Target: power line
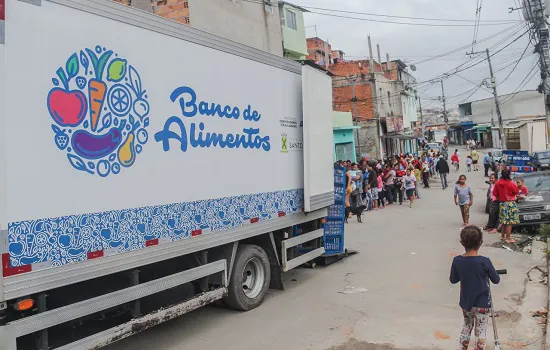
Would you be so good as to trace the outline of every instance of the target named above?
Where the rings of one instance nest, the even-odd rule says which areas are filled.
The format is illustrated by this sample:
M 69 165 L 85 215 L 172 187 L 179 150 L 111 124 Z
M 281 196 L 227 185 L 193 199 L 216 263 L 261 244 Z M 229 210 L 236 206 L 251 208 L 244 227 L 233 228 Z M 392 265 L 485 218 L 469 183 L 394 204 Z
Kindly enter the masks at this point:
M 298 5 L 301 7 L 310 10 L 317 10 L 330 12 L 343 13 L 349 14 L 371 16 L 375 17 L 396 18 L 401 19 L 422 20 L 429 21 L 452 22 L 463 22 L 468 23 L 475 22 L 474 20 L 466 19 L 443 19 L 437 18 L 419 17 L 405 16 L 391 15 L 351 11 L 319 7 L 303 5 Z M 501 20 L 484 20 L 481 22 L 488 23 L 497 23 L 501 24 L 506 23 L 511 23 L 518 22 L 518 20 L 505 19 Z M 242 1 L 260 4 L 265 4 L 264 0 L 242 0 Z
M 530 46 L 530 42 L 529 42 L 526 47 L 521 56 L 517 61 L 515 65 L 505 78 L 497 85 L 499 85 L 503 84 L 511 75 L 515 70 L 524 56 L 526 52 L 529 48 Z
M 477 36 L 478 38 L 480 20 L 481 16 L 481 12 L 483 0 L 477 0 L 476 7 L 476 18 L 472 43 L 471 50 L 471 52 L 475 51 L 475 47 L 477 42 Z
M 416 26 L 437 27 L 474 27 L 476 24 L 442 24 L 420 23 L 403 22 L 380 20 L 357 17 L 348 16 L 326 13 L 311 11 L 309 13 L 326 16 L 364 21 L 380 23 L 384 23 L 395 24 Z M 492 23 L 482 24 L 482 26 L 497 26 L 510 24 L 512 22 L 502 22 L 500 23 Z
M 466 67 L 462 68 L 459 67 L 464 66 L 464 64 L 458 66 L 454 68 L 449 71 L 431 79 L 416 83 L 416 85 L 420 85 L 438 80 L 443 78 L 447 78 L 453 75 L 469 69 L 482 63 L 486 61 L 489 58 L 483 58 L 474 63 L 473 63 Z M 519 36 L 500 49 L 489 56 L 492 57 L 496 55 L 517 41 L 530 31 L 528 30 Z
M 412 64 L 418 65 L 438 58 L 447 56 L 454 53 L 460 52 L 470 47 L 470 44 L 468 44 L 444 53 L 422 60 L 415 62 Z M 511 30 L 518 28 L 518 25 L 515 25 L 493 34 L 478 41 L 480 43 L 494 38 Z
M 537 72 L 538 65 L 536 63 L 531 70 L 520 83 L 501 103 L 502 104 L 506 103 L 510 101 L 533 79 Z

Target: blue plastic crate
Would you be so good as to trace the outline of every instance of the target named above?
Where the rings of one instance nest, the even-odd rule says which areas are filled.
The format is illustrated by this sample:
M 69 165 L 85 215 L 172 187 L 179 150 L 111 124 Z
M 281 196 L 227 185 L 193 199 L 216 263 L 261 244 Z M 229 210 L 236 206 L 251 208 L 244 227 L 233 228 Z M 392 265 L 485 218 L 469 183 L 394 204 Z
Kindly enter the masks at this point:
M 343 238 L 338 236 L 335 236 L 331 237 L 325 237 L 324 245 L 325 247 L 325 255 L 330 255 L 339 254 L 343 253 L 343 249 L 344 243 Z
M 324 226 L 324 240 L 325 256 L 332 255 L 341 254 L 345 252 L 344 243 L 344 233 L 345 227 L 344 222 L 345 212 L 344 199 L 345 201 L 346 169 L 341 167 L 334 167 L 334 187 L 335 203 L 329 208 L 327 217 Z

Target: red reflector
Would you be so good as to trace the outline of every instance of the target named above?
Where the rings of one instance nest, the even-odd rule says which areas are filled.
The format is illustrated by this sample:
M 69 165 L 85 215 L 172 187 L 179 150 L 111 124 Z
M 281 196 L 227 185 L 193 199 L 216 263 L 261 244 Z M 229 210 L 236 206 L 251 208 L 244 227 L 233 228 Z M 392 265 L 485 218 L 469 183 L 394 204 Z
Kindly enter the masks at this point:
M 88 260 L 94 259 L 96 258 L 100 258 L 104 256 L 104 254 L 103 250 L 99 250 L 101 251 L 89 252 L 88 252 L 87 256 Z
M 286 215 L 286 213 L 284 212 L 279 212 L 278 215 L 280 217 L 282 217 Z
M 5 20 L 5 0 L 0 0 L 0 20 Z
M 192 231 L 191 236 L 193 237 L 198 236 L 202 234 L 202 230 L 198 229 L 200 230 L 196 230 Z
M 159 244 L 159 240 L 157 239 L 152 239 L 154 240 L 149 240 L 144 243 L 146 243 L 146 247 L 155 246 Z
M 251 220 L 250 218 L 250 223 L 257 223 L 259 220 L 259 218 L 252 218 Z
M 9 252 L 4 254 L 2 254 L 2 263 L 3 277 L 7 277 L 19 274 L 30 272 L 32 271 L 32 266 L 30 265 L 25 265 L 17 267 L 11 267 Z

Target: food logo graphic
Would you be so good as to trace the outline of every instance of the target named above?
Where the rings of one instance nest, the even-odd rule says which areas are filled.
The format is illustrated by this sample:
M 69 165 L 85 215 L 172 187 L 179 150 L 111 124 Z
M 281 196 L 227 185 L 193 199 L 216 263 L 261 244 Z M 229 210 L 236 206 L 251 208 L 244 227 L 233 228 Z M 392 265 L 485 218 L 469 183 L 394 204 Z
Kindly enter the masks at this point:
M 148 140 L 149 112 L 148 96 L 142 84 L 140 75 L 132 65 L 112 51 L 97 45 L 93 50 L 88 48 L 70 56 L 64 68 L 58 68 L 52 81 L 54 86 L 50 91 L 47 98 L 47 105 L 49 113 L 54 122 L 51 126 L 54 134 L 55 145 L 66 154 L 69 162 L 75 169 L 103 177 L 120 172 L 122 167 L 132 166 Z

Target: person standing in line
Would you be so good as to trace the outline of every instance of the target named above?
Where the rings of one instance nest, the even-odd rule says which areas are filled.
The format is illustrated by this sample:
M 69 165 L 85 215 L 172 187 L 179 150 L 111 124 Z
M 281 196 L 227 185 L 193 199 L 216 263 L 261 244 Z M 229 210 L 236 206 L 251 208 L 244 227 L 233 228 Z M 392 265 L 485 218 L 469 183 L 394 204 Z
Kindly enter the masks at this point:
M 394 183 L 396 172 L 392 169 L 390 164 L 386 164 L 386 174 L 384 178 L 385 183 L 386 187 L 385 192 L 386 190 L 386 198 L 388 202 L 388 205 L 392 205 L 394 201 L 393 202 Z
M 506 243 L 515 243 L 515 240 L 511 238 L 512 225 L 516 225 L 520 223 L 519 215 L 519 211 L 516 203 L 519 192 L 518 188 L 515 182 L 511 180 L 511 174 L 509 169 L 502 170 L 501 178 L 495 183 L 493 191 L 494 196 L 499 200 L 499 218 L 501 226 L 501 240 L 505 240 Z
M 471 156 L 469 155 L 468 154 L 466 161 L 467 167 L 467 171 L 470 172 L 471 172 L 472 168 L 472 165 L 473 161 Z
M 421 175 L 421 166 L 418 162 L 418 164 L 414 166 L 414 168 L 413 173 L 416 179 L 416 184 L 415 182 L 416 190 L 416 195 L 417 199 L 422 199 L 419 189 L 420 189 Z
M 485 228 L 489 233 L 493 234 L 498 232 L 497 227 L 498 229 L 499 213 L 499 203 L 493 192 L 494 186 L 497 181 L 496 174 L 492 173 L 489 180 L 491 184 L 489 191 L 490 204 L 489 205 L 489 215 L 488 222 Z
M 396 165 L 394 169 L 396 173 L 396 175 L 394 183 L 394 198 L 393 196 L 394 202 L 400 201 L 398 202 L 401 206 L 403 203 L 403 178 L 405 174 L 405 171 L 399 169 L 399 165 Z
M 384 197 L 385 199 L 384 193 L 384 189 L 383 191 L 384 185 L 381 172 L 378 172 L 377 180 L 378 200 L 378 206 L 380 209 L 385 208 Z
M 409 207 L 412 208 L 413 206 L 414 199 L 415 195 L 416 181 L 416 177 L 412 174 L 410 169 L 407 169 L 406 174 L 403 179 L 403 186 L 405 190 L 406 194 L 406 196 L 409 200 Z
M 489 175 L 488 173 L 491 166 L 491 162 L 492 154 L 493 153 L 489 152 L 484 156 L 483 161 L 485 174 L 483 175 L 486 177 L 490 176 Z
M 459 206 L 461 213 L 463 221 L 463 226 L 469 226 L 469 210 L 473 203 L 473 194 L 470 187 L 466 183 L 467 179 L 465 175 L 461 175 L 455 185 L 454 196 L 455 205 Z
M 367 188 L 370 192 L 370 196 L 373 204 L 373 208 L 374 210 L 378 210 L 378 198 L 379 200 L 378 193 L 378 175 L 376 171 L 376 169 L 369 165 L 367 165 L 367 168 L 369 172 L 368 179 Z
M 355 207 L 359 206 L 362 202 L 362 184 L 363 180 L 362 173 L 359 169 L 357 163 L 351 163 L 351 170 L 347 172 L 348 178 L 348 188 L 351 184 L 353 190 L 351 194 L 351 207 Z
M 422 167 L 422 176 L 424 187 L 425 188 L 429 188 L 429 184 L 430 170 L 429 164 L 427 160 L 424 160 Z
M 483 235 L 481 230 L 475 226 L 467 226 L 461 231 L 460 235 L 461 243 L 465 249 L 465 253 L 454 258 L 452 263 L 449 280 L 453 284 L 460 282 L 460 305 L 464 319 L 464 324 L 460 338 L 460 349 L 467 350 L 470 344 L 472 331 L 475 327 L 476 344 L 475 349 L 486 349 L 488 320 L 490 315 L 491 302 L 490 295 L 489 280 L 496 285 L 500 282 L 500 277 L 496 271 L 490 259 L 478 254 L 480 248 L 483 242 Z
M 440 175 L 442 187 L 443 190 L 447 188 L 448 187 L 447 178 L 447 174 L 448 176 L 450 170 L 449 167 L 448 162 L 444 159 L 443 155 L 442 157 L 441 155 L 437 165 L 437 169 Z
M 471 152 L 470 156 L 471 156 L 472 161 L 473 165 L 473 170 L 475 171 L 479 171 L 479 165 L 478 167 L 479 158 L 479 154 L 475 147 Z

